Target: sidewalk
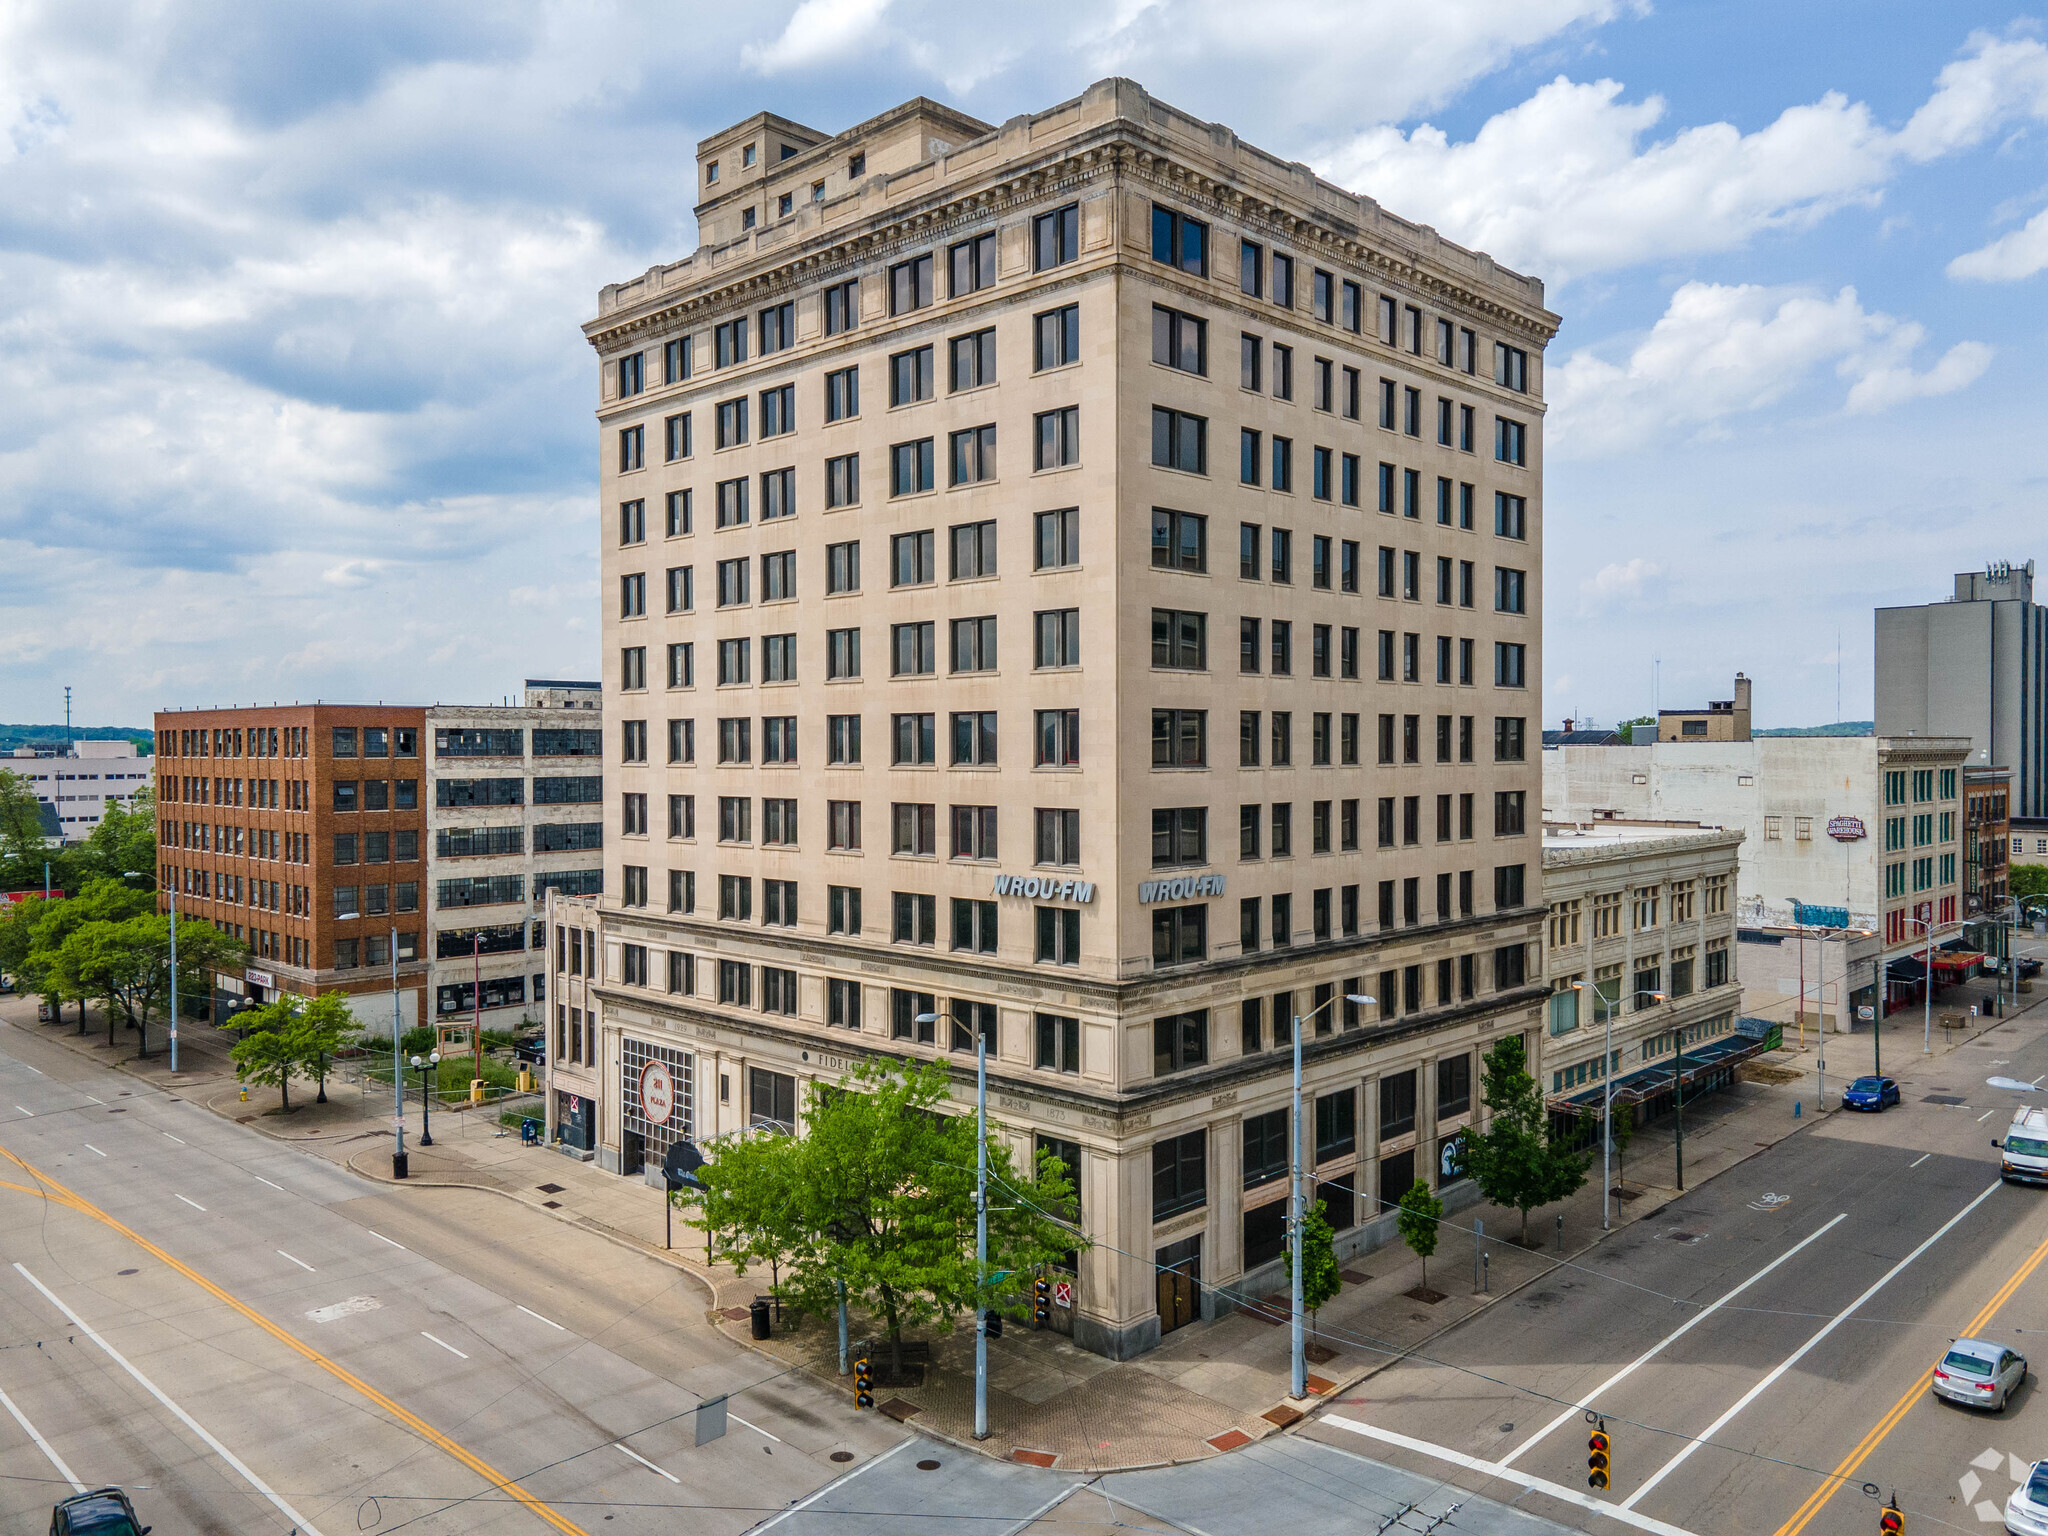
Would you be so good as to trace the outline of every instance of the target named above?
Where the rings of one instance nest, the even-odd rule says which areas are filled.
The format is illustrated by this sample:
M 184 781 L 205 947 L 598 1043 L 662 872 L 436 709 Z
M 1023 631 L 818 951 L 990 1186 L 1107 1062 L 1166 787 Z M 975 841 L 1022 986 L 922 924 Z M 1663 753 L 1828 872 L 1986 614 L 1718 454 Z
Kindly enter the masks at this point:
M 933 1330 L 924 1385 L 876 1390 L 881 1410 L 925 1432 L 993 1455 L 1078 1471 L 1105 1471 L 1204 1459 L 1283 1431 L 1312 1403 L 1291 1403 L 1287 1297 L 1282 1293 L 1210 1323 L 1185 1327 L 1140 1359 L 1118 1364 L 1075 1348 L 1064 1336 L 1012 1321 L 990 1349 L 989 1440 L 972 1441 L 972 1329 Z M 1587 1185 L 1568 1201 L 1531 1214 L 1532 1251 L 1516 1245 L 1520 1214 L 1482 1204 L 1449 1218 L 1427 1276 L 1439 1299 L 1416 1299 L 1423 1267 L 1404 1246 L 1382 1247 L 1346 1267 L 1344 1289 L 1317 1317 L 1309 1388 L 1320 1399 L 1344 1394 L 1395 1360 L 1584 1254 L 1602 1240 L 1598 1150 Z M 665 1247 L 662 1191 L 546 1148 L 524 1146 L 489 1114 L 436 1109 L 433 1148 L 420 1147 L 417 1098 L 407 1105 L 411 1188 L 457 1187 L 492 1191 L 682 1269 L 702 1283 L 707 1322 L 739 1344 L 852 1388 L 838 1373 L 836 1318 L 784 1318 L 769 1341 L 751 1340 L 746 1306 L 769 1286 L 765 1272 L 741 1277 L 707 1260 L 702 1235 L 676 1223 L 673 1250 Z M 215 1112 L 344 1165 L 370 1181 L 391 1185 L 390 1088 L 330 1083 L 330 1102 L 279 1115 L 273 1090 L 242 1100 L 218 1040 L 208 1039 L 171 1080 L 161 1059 L 111 1063 L 208 1105 Z M 1705 1183 L 1795 1132 L 1831 1117 L 1816 1107 L 1815 1054 L 1800 1049 L 1794 1044 L 1742 1068 L 1736 1085 L 1687 1107 L 1684 1151 L 1687 1188 Z M 1671 1117 L 1636 1134 L 1612 1210 L 1615 1229 L 1655 1217 L 1677 1199 Z M 1901 1027 L 1892 1072 L 1910 1085 L 1950 1067 L 1951 1054 L 2002 1024 L 2036 1022 L 2032 1007 L 2002 1019 L 1982 1018 L 1936 1035 L 1934 1056 L 1923 1056 Z M 1830 1041 L 1829 1099 L 1868 1060 L 1868 1038 L 1838 1035 Z M 110 1053 L 65 1026 L 22 1026 L 104 1062 Z M 855 1317 L 855 1340 L 869 1330 Z

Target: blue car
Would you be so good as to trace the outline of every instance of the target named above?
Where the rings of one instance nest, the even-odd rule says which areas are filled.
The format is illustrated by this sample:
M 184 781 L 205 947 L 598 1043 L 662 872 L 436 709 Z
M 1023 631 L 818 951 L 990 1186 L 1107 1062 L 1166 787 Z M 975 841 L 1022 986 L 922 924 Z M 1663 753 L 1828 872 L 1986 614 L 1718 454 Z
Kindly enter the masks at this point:
M 1899 1085 L 1888 1077 L 1866 1076 L 1853 1080 L 1843 1092 L 1842 1108 L 1878 1111 L 1901 1102 Z

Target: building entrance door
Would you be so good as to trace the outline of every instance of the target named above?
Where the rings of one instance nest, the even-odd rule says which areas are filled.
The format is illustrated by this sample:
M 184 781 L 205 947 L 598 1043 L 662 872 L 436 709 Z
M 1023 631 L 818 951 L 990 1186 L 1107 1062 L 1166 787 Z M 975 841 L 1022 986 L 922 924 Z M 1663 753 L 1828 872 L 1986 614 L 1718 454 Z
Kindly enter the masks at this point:
M 1200 1280 L 1201 1234 L 1196 1235 L 1158 1249 L 1155 1256 L 1158 1306 L 1162 1335 L 1200 1318 Z

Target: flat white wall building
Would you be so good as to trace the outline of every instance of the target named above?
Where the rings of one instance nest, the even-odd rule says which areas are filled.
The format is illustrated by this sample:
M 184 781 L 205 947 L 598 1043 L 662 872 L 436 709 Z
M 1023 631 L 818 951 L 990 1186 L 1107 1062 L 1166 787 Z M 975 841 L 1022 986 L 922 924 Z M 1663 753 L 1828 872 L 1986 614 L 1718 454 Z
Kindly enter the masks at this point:
M 26 782 L 38 800 L 54 808 L 63 842 L 85 841 L 102 820 L 107 805 L 127 802 L 144 789 L 153 788 L 155 758 L 139 754 L 131 740 L 81 740 L 71 743 L 69 755 L 44 757 L 24 746 L 0 761 L 0 765 Z

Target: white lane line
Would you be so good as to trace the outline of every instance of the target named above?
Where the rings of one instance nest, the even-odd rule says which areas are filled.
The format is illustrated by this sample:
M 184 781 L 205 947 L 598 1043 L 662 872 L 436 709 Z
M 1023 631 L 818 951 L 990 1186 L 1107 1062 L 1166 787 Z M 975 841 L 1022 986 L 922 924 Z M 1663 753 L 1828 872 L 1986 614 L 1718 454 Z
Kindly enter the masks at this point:
M 1501 1458 L 1500 1465 L 1507 1466 L 1568 1421 L 1574 1419 L 1637 1369 L 1737 1296 L 1846 1219 L 1846 1213 L 1841 1213 L 1723 1295 L 1622 1369 L 1585 1395 L 1584 1399 L 1565 1410 L 1530 1437 Z
M 460 1350 L 431 1334 L 422 1330 L 422 1336 L 461 1358 L 466 1359 L 471 1358 Z
M 1909 1170 L 1919 1166 L 1931 1157 L 1931 1153 L 1924 1153 L 1917 1159 L 1913 1163 L 1909 1164 Z
M 17 1104 L 13 1106 L 20 1114 L 33 1118 L 34 1112 Z
M 185 1196 L 181 1194 L 177 1194 L 177 1198 L 198 1210 L 205 1211 L 205 1207 Z
M 14 1267 L 85 1335 L 171 1412 L 284 1516 L 298 1527 L 303 1536 L 320 1536 L 318 1529 L 179 1405 L 170 1398 L 26 1268 L 17 1262 Z
M 2004 1185 L 2002 1179 L 1991 1184 L 1880 1278 L 1732 1405 L 1698 1437 L 1690 1441 L 1621 1504 L 1623 1508 L 1631 1508 L 1727 1424 L 1912 1263 Z
M 264 1182 L 268 1186 L 283 1192 L 283 1186 L 275 1184 L 271 1181 L 260 1176 L 251 1174 L 260 1182 Z
M 0 1405 L 4 1405 L 11 1415 L 64 1479 L 69 1482 L 75 1492 L 82 1493 L 86 1491 L 86 1487 L 5 1392 L 0 1390 Z
M 293 1263 L 310 1272 L 317 1272 L 313 1266 L 280 1249 L 275 1251 Z
M 363 1229 L 371 1235 L 397 1248 L 404 1250 L 405 1246 L 372 1229 Z
M 90 1143 L 82 1144 L 90 1151 L 104 1158 L 108 1155 Z
M 181 1145 L 189 1144 L 167 1131 L 159 1133 Z
M 1977 1123 L 1981 1123 L 1997 1112 L 1996 1108 L 1986 1111 L 1984 1115 L 1980 1116 Z
M 1078 1482 L 1068 1485 L 1023 1520 L 1001 1532 L 998 1536 L 1019 1536 L 1086 1485 Z
M 905 1439 L 887 1451 L 818 1489 L 804 1499 L 772 1516 L 754 1528 L 750 1536 L 757 1536 L 840 1488 L 863 1473 L 877 1466 L 917 1442 L 914 1437 Z
M 667 1479 L 672 1483 L 680 1485 L 680 1479 L 646 1458 L 639 1455 L 621 1443 L 617 1443 L 615 1447 L 637 1462 Z
M 41 1076 L 46 1075 L 42 1071 L 31 1066 L 24 1062 L 17 1063 L 36 1075 Z
M 83 1095 L 93 1103 L 104 1105 L 105 1101 L 101 1100 L 90 1094 Z
M 1383 1443 L 1403 1448 L 1540 1493 L 1658 1536 L 1695 1536 L 1685 1529 L 1594 1498 L 1582 1491 L 1448 1448 L 1348 1418 L 1325 1414 L 1320 1421 Z
M 516 1304 L 517 1309 L 559 1331 L 567 1331 L 563 1326 L 522 1305 Z
M 777 1443 L 786 1444 L 780 1438 L 735 1414 L 728 1414 L 732 1420 L 752 1430 Z

